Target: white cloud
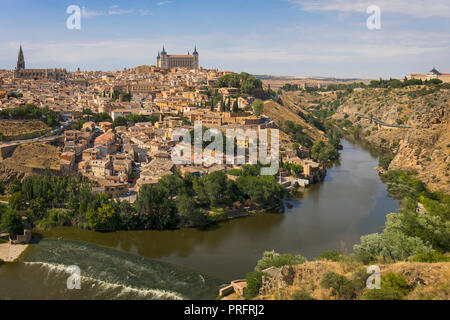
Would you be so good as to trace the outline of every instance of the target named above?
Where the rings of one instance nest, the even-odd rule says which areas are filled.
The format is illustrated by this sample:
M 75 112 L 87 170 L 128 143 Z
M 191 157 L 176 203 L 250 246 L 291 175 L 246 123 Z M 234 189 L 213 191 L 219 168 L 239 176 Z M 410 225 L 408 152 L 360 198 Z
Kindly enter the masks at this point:
M 119 15 L 130 14 L 134 12 L 134 10 L 132 9 L 124 10 L 126 9 L 113 9 L 108 11 L 108 15 Z
M 107 15 L 112 16 L 130 14 L 137 12 L 133 9 L 119 9 L 119 5 L 113 5 L 107 12 L 101 11 L 97 11 L 89 10 L 85 7 L 82 7 L 81 14 L 83 18 L 91 18 L 99 16 L 103 16 Z M 151 13 L 147 10 L 141 9 L 137 11 L 142 16 L 150 14 Z
M 173 1 L 167 0 L 163 0 L 165 1 L 161 1 L 157 3 L 157 6 L 162 6 L 170 3 Z
M 91 18 L 97 16 L 102 16 L 106 14 L 104 12 L 94 11 L 89 10 L 85 7 L 82 7 L 81 12 L 82 19 L 83 18 Z
M 450 1 L 446 0 L 319 0 L 286 0 L 300 6 L 301 9 L 305 11 L 327 11 L 350 12 L 354 12 L 365 13 L 369 5 L 376 5 L 380 7 L 382 12 L 407 15 L 417 18 L 442 17 L 449 18 L 450 16 Z

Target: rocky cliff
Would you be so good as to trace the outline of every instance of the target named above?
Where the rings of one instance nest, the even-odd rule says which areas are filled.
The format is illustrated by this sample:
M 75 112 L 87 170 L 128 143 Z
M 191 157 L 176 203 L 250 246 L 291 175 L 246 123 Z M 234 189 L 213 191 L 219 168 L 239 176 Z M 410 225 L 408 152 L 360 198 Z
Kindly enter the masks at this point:
M 420 86 L 395 89 L 376 89 L 370 88 L 357 90 L 343 98 L 343 102 L 337 110 L 336 119 L 349 119 L 353 125 L 359 127 L 360 137 L 366 140 L 379 149 L 392 153 L 394 157 L 388 169 L 416 170 L 420 179 L 424 181 L 430 189 L 435 191 L 439 190 L 450 194 L 450 89 L 431 89 Z

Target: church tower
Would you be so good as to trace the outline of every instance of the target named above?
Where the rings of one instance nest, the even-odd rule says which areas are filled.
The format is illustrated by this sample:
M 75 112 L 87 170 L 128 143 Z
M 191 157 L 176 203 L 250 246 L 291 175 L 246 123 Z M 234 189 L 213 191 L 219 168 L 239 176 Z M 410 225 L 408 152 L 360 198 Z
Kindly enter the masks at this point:
M 158 53 L 156 61 L 156 66 L 160 68 L 161 68 L 161 58 L 159 50 Z
M 163 49 L 160 55 L 160 67 L 164 69 L 168 69 L 169 67 L 168 59 L 168 55 L 166 51 L 165 52 L 165 48 L 163 45 Z
M 194 60 L 193 58 L 193 69 L 198 69 L 199 67 L 199 53 L 197 51 L 196 45 L 193 53 Z
M 22 46 L 20 46 L 20 50 L 19 51 L 17 65 L 16 70 L 20 70 L 25 69 L 25 62 L 23 53 Z

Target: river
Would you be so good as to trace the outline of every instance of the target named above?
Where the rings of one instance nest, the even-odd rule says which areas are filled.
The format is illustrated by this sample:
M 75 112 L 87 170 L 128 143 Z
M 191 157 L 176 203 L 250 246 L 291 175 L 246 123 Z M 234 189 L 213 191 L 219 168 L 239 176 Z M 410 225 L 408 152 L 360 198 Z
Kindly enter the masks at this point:
M 380 231 L 385 222 L 386 214 L 398 211 L 398 202 L 388 196 L 385 186 L 374 169 L 378 162 L 377 154 L 356 144 L 343 140 L 344 148 L 341 153 L 341 160 L 330 169 L 324 182 L 313 186 L 302 193 L 294 200 L 288 200 L 285 214 L 265 213 L 225 222 L 203 229 L 185 229 L 174 231 L 133 231 L 109 233 L 98 233 L 72 228 L 56 228 L 42 234 L 43 238 L 39 244 L 30 247 L 20 261 L 0 267 L 0 298 L 51 299 L 175 299 L 180 298 L 215 299 L 219 286 L 232 280 L 242 278 L 252 270 L 264 251 L 273 250 L 282 253 L 301 254 L 310 259 L 328 249 L 336 249 L 350 254 L 353 245 L 359 241 L 360 236 Z M 81 268 L 82 290 L 67 290 L 66 283 L 69 274 L 65 273 L 64 266 L 77 265 Z

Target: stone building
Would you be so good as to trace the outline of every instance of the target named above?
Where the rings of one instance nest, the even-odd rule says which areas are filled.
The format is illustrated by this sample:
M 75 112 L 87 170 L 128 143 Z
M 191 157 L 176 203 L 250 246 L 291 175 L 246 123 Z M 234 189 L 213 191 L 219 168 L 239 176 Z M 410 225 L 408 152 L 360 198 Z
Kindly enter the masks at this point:
M 408 80 L 413 79 L 419 79 L 423 81 L 428 80 L 428 81 L 432 79 L 438 79 L 446 83 L 450 82 L 450 73 L 442 73 L 438 71 L 434 66 L 433 69 L 428 72 L 427 74 L 413 73 L 407 75 L 406 77 Z
M 23 53 L 22 46 L 20 46 L 18 57 L 17 65 L 14 74 L 14 78 L 39 80 L 43 79 L 48 80 L 65 80 L 68 76 L 68 72 L 64 69 L 26 69 L 25 66 L 24 54 Z
M 192 55 L 188 53 L 187 55 L 168 55 L 163 46 L 162 52 L 158 52 L 157 61 L 157 67 L 164 69 L 168 69 L 177 68 L 181 67 L 191 69 L 199 69 L 199 54 L 197 51 L 196 46 Z

